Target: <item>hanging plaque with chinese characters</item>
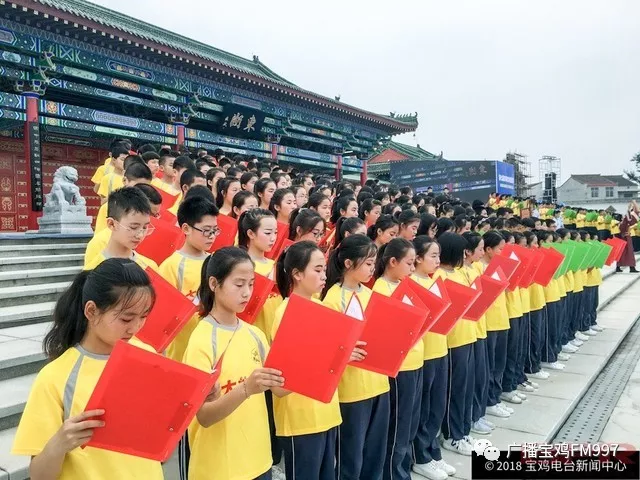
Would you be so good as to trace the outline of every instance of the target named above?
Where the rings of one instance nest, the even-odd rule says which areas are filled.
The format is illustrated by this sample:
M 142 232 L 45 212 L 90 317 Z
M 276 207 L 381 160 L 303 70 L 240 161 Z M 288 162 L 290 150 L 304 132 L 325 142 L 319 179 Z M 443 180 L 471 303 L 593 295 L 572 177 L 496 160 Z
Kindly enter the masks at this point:
M 37 212 L 43 210 L 44 199 L 43 194 L 43 183 L 42 160 L 41 144 L 39 122 L 29 122 L 28 126 L 29 132 L 30 160 L 31 189 L 32 201 L 32 210 Z
M 224 107 L 221 126 L 221 133 L 231 136 L 257 138 L 262 138 L 261 130 L 263 125 L 265 116 L 262 112 L 231 104 L 229 104 Z

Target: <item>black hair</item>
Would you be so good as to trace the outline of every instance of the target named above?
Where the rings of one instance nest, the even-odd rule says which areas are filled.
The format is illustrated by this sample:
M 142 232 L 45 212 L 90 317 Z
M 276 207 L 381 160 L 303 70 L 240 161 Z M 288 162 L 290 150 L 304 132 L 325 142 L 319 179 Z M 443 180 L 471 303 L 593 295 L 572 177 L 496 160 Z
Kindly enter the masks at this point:
M 464 256 L 468 243 L 464 237 L 455 233 L 449 232 L 442 234 L 438 239 L 441 248 L 440 257 L 441 264 L 455 268 L 462 267 L 464 264 Z
M 241 187 L 247 184 L 254 178 L 258 179 L 258 175 L 256 173 L 252 172 L 246 172 L 241 175 L 240 179 Z
M 466 232 L 461 236 L 467 241 L 467 245 L 466 250 L 473 253 L 479 245 L 482 240 L 482 236 L 478 233 L 469 231 L 470 232 Z
M 275 183 L 270 177 L 268 178 L 262 178 L 257 181 L 254 186 L 254 192 L 258 197 L 260 201 L 261 202 L 262 202 L 261 195 L 263 195 L 269 183 L 273 183 L 275 188 Z
M 128 155 L 130 150 L 122 143 L 118 143 L 118 144 L 114 146 L 111 150 L 110 154 L 111 158 L 116 158 L 123 154 L 127 154 Z
M 143 183 L 140 183 L 133 186 L 140 190 L 146 196 L 149 201 L 151 205 L 162 205 L 162 197 L 156 188 L 151 185 Z
M 249 242 L 248 231 L 250 230 L 256 232 L 260 226 L 262 219 L 269 217 L 273 218 L 274 217 L 273 213 L 268 210 L 260 208 L 255 208 L 242 213 L 238 220 L 238 245 L 241 247 L 248 248 Z
M 196 178 L 200 178 L 204 179 L 207 177 L 203 174 L 199 170 L 188 168 L 184 171 L 183 171 L 180 177 L 180 186 L 182 190 L 185 186 L 189 187 L 194 183 Z
M 232 207 L 230 216 L 233 218 L 238 218 L 235 212 L 235 208 L 240 209 L 243 207 L 247 199 L 252 197 L 258 200 L 255 194 L 249 191 L 245 190 L 240 190 L 234 197 L 232 201 Z
M 343 281 L 346 270 L 345 264 L 346 260 L 350 260 L 353 264 L 353 268 L 357 268 L 369 258 L 374 258 L 377 253 L 377 248 L 373 242 L 365 235 L 351 235 L 344 239 L 330 255 L 327 267 L 327 279 L 321 297 L 324 298 L 329 289 L 335 284 Z
M 565 238 L 570 231 L 568 229 L 564 228 L 561 228 L 556 231 L 556 232 L 559 236 L 561 239 L 565 239 Z
M 392 202 L 384 206 L 382 210 L 382 214 L 388 215 L 392 215 L 397 216 L 397 215 L 393 213 L 396 208 L 401 207 L 396 203 Z
M 371 199 L 373 199 L 373 194 L 372 192 L 364 191 L 360 190 L 357 195 L 356 197 L 356 201 L 360 204 L 365 201 Z
M 219 180 L 218 179 L 217 188 L 216 204 L 220 209 L 224 204 L 224 199 L 231 185 L 237 182 L 239 185 L 241 181 L 234 177 L 226 177 Z
M 185 155 L 182 155 L 175 158 L 173 166 L 175 170 L 176 169 L 183 168 L 188 170 L 191 169 L 196 170 L 195 166 L 195 162 L 192 159 Z
M 378 230 L 384 231 L 389 229 L 394 226 L 398 226 L 398 221 L 391 215 L 381 215 L 376 222 L 376 223 L 368 228 L 367 234 L 371 240 L 375 240 L 378 236 Z
M 393 258 L 400 260 L 405 257 L 410 250 L 414 249 L 413 243 L 410 241 L 399 237 L 394 239 L 384 245 L 379 249 L 376 262 L 375 273 L 375 277 L 378 278 L 382 276 L 390 261 Z
M 295 240 L 297 236 L 297 229 L 301 228 L 301 236 L 311 232 L 321 221 L 323 232 L 325 228 L 325 223 L 319 213 L 308 208 L 298 208 L 292 212 L 290 219 L 289 238 L 291 240 Z
M 513 235 L 515 244 L 519 244 L 521 240 L 525 238 L 523 234 L 519 232 L 514 232 Z
M 445 217 L 442 217 L 437 219 L 437 228 L 436 239 L 439 239 L 444 233 L 449 232 L 455 229 L 455 225 L 453 221 L 449 218 Z
M 203 198 L 209 201 L 215 205 L 215 199 L 211 191 L 206 187 L 202 185 L 195 185 L 189 189 L 184 196 L 183 201 L 189 198 L 196 197 Z
M 538 243 L 541 244 L 541 243 L 545 243 L 548 237 L 550 236 L 553 238 L 552 232 L 543 230 L 539 230 L 535 232 L 535 234 L 538 239 Z
M 197 223 L 201 221 L 203 217 L 207 215 L 214 216 L 218 216 L 218 208 L 213 203 L 208 200 L 198 196 L 193 196 L 189 198 L 186 198 L 181 202 L 177 212 L 177 219 L 180 226 L 186 223 L 187 224 L 192 227 Z
M 124 176 L 128 181 L 137 180 L 146 180 L 151 182 L 153 178 L 150 168 L 144 163 L 133 162 L 128 165 L 124 172 Z
M 114 191 L 109 195 L 107 203 L 107 217 L 112 218 L 117 221 L 121 221 L 122 217 L 131 212 L 151 215 L 151 206 L 148 199 L 141 190 L 133 187 L 124 187 Z
M 153 145 L 148 143 L 140 146 L 137 150 L 139 154 L 152 153 L 156 153 L 156 147 Z
M 286 174 L 284 173 L 272 173 L 271 176 L 271 178 L 277 186 L 278 182 L 282 179 L 285 178 L 286 180 Z
M 342 216 L 341 211 L 345 211 L 346 212 L 351 202 L 356 202 L 355 198 L 351 195 L 346 195 L 341 197 L 334 201 L 331 217 L 331 223 L 336 224 L 339 218 Z
M 319 192 L 315 192 L 309 196 L 309 199 L 307 203 L 307 207 L 312 209 L 317 210 L 320 205 L 323 201 L 328 200 L 330 200 L 329 197 Z
M 146 164 L 151 160 L 160 160 L 160 154 L 159 156 L 154 149 L 154 151 L 147 151 L 141 154 L 141 157 L 145 164 Z
M 130 166 L 137 163 L 143 165 L 147 166 L 139 155 L 129 155 L 124 159 L 123 166 L 125 172 L 128 168 Z
M 292 190 L 288 188 L 278 188 L 274 193 L 270 202 L 269 209 L 277 219 L 278 211 L 275 207 L 280 206 L 282 201 L 287 194 L 291 194 L 295 196 Z
M 276 281 L 279 291 L 283 298 L 289 297 L 293 289 L 293 271 L 296 270 L 300 272 L 304 271 L 308 266 L 314 251 L 321 251 L 318 247 L 316 243 L 309 241 L 301 241 L 295 243 L 287 248 L 279 257 L 276 266 Z
M 420 214 L 420 223 L 418 227 L 417 234 L 419 236 L 424 235 L 428 235 L 430 229 L 435 223 L 437 227 L 437 218 L 433 215 L 426 213 Z
M 164 166 L 168 158 L 174 160 L 175 158 L 174 154 L 171 152 L 167 152 L 165 153 L 164 153 L 160 156 L 159 163 L 160 166 Z
M 419 235 L 414 238 L 413 242 L 414 248 L 416 252 L 416 257 L 423 257 L 428 251 L 433 244 L 439 245 L 437 241 L 426 235 Z
M 205 175 L 205 176 L 207 183 L 208 187 L 209 186 L 209 182 L 213 182 L 214 176 L 218 173 L 222 173 L 226 178 L 226 175 L 223 169 L 216 167 L 214 167 L 209 169 Z M 217 186 L 215 185 L 210 185 L 211 188 Z M 220 177 L 223 178 L 225 177 Z
M 504 239 L 506 243 L 510 243 L 509 242 L 514 236 L 510 231 L 506 230 L 500 230 L 499 232 L 500 234 Z
M 499 246 L 502 241 L 505 241 L 505 239 L 499 232 L 494 230 L 489 230 L 491 231 L 486 232 L 482 237 L 484 241 L 484 249 L 493 248 Z
M 212 277 L 216 279 L 218 285 L 221 285 L 224 281 L 231 273 L 236 266 L 242 263 L 247 262 L 253 263 L 246 250 L 236 247 L 223 247 L 207 257 L 202 265 L 200 286 L 198 292 L 198 298 L 200 299 L 199 312 L 200 316 L 204 317 L 210 314 L 214 304 L 215 296 L 209 285 L 209 279 Z
M 521 220 L 521 224 L 526 227 L 531 229 L 535 229 L 536 220 L 533 218 L 529 217 Z
M 335 230 L 334 243 L 333 248 L 337 247 L 346 237 L 346 233 L 352 234 L 360 225 L 365 225 L 363 220 L 358 217 L 352 217 L 348 218 L 344 217 L 340 217 L 337 222 L 335 226 Z
M 397 219 L 402 229 L 403 225 L 405 227 L 412 223 L 418 223 L 421 219 L 419 215 L 411 209 L 407 209 L 402 211 L 398 216 Z
M 465 227 L 466 227 L 467 221 L 468 221 L 467 217 L 463 214 L 458 214 L 454 219 L 454 223 L 456 230 L 459 230 Z
M 372 198 L 368 198 L 362 202 L 360 206 L 359 213 L 359 217 L 364 220 L 367 213 L 372 211 L 376 206 L 381 206 L 381 202 Z
M 44 338 L 43 347 L 47 357 L 51 360 L 58 358 L 69 348 L 81 342 L 88 330 L 88 322 L 84 312 L 86 304 L 90 301 L 94 302 L 99 312 L 106 312 L 118 306 L 121 312 L 140 300 L 140 294 L 148 294 L 151 299 L 150 310 L 155 300 L 155 293 L 148 276 L 142 268 L 130 259 L 110 258 L 99 264 L 95 269 L 82 271 L 77 275 L 72 283 L 57 301 L 53 314 L 53 326 Z
M 522 233 L 526 239 L 527 242 L 527 246 L 532 246 L 534 239 L 538 240 L 537 239 L 537 237 L 535 233 L 531 231 L 526 231 Z

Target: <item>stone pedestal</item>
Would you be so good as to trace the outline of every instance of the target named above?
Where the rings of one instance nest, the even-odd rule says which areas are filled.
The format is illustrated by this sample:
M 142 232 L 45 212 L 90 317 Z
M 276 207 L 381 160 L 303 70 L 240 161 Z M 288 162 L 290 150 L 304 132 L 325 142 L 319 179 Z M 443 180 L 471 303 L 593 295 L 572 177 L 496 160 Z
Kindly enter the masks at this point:
M 43 234 L 94 234 L 91 226 L 92 218 L 86 215 L 86 207 L 83 205 L 75 205 L 67 207 L 63 212 L 58 208 L 49 209 L 45 206 L 42 217 L 37 219 L 39 229 L 37 233 Z

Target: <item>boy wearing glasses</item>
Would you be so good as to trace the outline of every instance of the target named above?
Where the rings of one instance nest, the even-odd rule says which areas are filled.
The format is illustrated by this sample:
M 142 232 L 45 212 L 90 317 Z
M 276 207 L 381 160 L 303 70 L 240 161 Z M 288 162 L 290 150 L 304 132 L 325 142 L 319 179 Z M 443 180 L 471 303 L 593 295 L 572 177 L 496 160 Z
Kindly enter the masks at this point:
M 107 215 L 107 226 L 111 234 L 105 248 L 84 264 L 84 270 L 91 270 L 108 258 L 128 258 L 134 261 L 144 269 L 148 266 L 157 271 L 158 267 L 155 262 L 135 252 L 135 250 L 145 237 L 153 232 L 154 227 L 149 223 L 152 210 L 150 201 L 140 189 L 135 187 L 123 187 L 111 193 L 108 200 Z
M 211 201 L 198 195 L 191 196 L 187 195 L 180 205 L 177 212 L 178 223 L 185 236 L 185 241 L 183 246 L 164 261 L 160 267 L 160 275 L 184 295 L 196 302 L 196 296 L 200 285 L 202 265 L 216 237 L 220 232 L 217 222 L 218 209 Z M 184 327 L 168 347 L 166 353 L 167 357 L 181 362 L 190 336 L 198 321 L 197 313 Z

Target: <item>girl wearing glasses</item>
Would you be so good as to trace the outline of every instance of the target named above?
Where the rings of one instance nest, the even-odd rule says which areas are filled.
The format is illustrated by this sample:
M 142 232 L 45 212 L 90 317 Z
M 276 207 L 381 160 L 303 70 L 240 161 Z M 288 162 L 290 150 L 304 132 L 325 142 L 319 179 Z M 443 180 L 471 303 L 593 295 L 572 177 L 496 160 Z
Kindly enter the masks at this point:
M 306 208 L 295 210 L 291 216 L 291 225 L 289 231 L 289 239 L 295 242 L 307 240 L 317 244 L 324 235 L 325 231 L 325 223 L 321 216 L 316 211 Z

